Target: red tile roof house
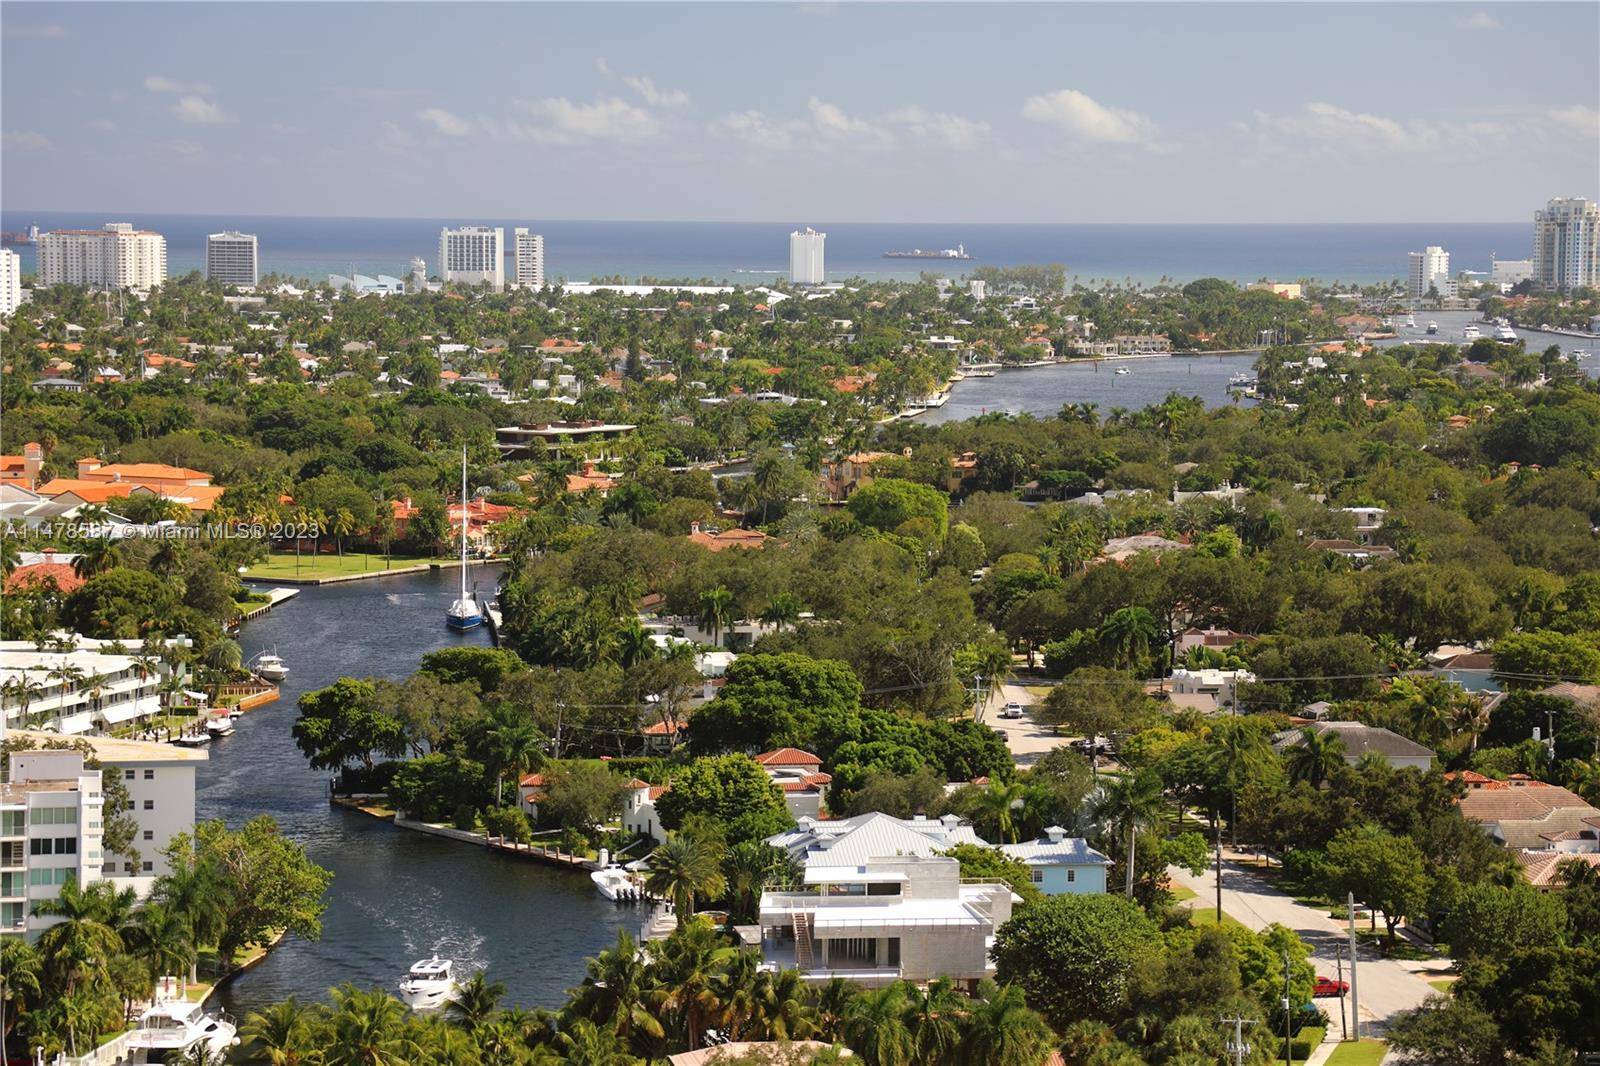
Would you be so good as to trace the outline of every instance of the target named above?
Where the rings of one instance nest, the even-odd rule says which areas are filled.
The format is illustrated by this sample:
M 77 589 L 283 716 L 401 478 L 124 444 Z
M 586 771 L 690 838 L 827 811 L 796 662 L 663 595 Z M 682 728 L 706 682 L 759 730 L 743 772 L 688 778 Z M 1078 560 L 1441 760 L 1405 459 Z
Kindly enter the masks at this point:
M 791 815 L 798 819 L 803 816 L 821 817 L 832 775 L 821 772 L 822 761 L 817 755 L 795 748 L 787 747 L 758 754 L 755 759 L 784 794 L 785 803 Z

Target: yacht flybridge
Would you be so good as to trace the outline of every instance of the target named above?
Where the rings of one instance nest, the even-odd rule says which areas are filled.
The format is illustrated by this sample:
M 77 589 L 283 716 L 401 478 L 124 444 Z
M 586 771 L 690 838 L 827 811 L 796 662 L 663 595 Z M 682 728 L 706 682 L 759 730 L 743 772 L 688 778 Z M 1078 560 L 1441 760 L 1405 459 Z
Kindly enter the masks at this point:
M 401 998 L 407 1007 L 415 1011 L 428 1011 L 442 1008 L 458 989 L 452 973 L 452 961 L 435 956 L 415 962 L 399 986 Z

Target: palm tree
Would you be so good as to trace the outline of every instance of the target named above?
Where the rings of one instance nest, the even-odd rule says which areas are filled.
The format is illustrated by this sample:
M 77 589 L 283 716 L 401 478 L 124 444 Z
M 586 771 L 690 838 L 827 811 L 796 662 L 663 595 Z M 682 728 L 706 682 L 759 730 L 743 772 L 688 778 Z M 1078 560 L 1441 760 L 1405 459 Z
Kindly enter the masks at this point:
M 196 861 L 191 856 L 172 863 L 169 872 L 157 879 L 152 894 L 152 899 L 183 918 L 189 931 L 191 943 L 197 947 L 216 945 L 222 936 L 225 917 L 221 901 L 222 897 L 216 873 L 210 865 Z M 191 978 L 195 969 L 191 964 Z
M 1047 1057 L 1055 1035 L 1043 1018 L 1027 1006 L 1023 990 L 1015 985 L 997 987 L 986 980 L 980 988 L 979 999 L 972 1009 L 960 1053 L 960 1062 L 974 1066 L 1035 1066 Z
M 302 1005 L 292 996 L 249 1015 L 242 1036 L 256 1054 L 264 1056 L 271 1066 L 295 1066 L 310 1059 L 317 1046 L 313 1027 L 314 1011 Z
M 84 542 L 77 556 L 72 563 L 73 575 L 85 580 L 121 565 L 123 552 L 119 543 L 109 538 L 97 537 Z
M 1153 614 L 1143 607 L 1126 607 L 1113 612 L 1100 627 L 1100 636 L 1113 652 L 1115 662 L 1121 667 L 1129 669 L 1147 655 L 1151 644 L 1161 632 L 1159 624 Z
M 33 700 L 44 693 L 44 685 L 40 682 L 34 681 L 26 669 L 22 669 L 14 676 L 6 680 L 0 688 L 6 696 L 14 700 L 20 712 L 19 719 L 25 728 L 33 725 L 29 712 Z
M 598 1022 L 609 1022 L 615 1035 L 631 1044 L 638 1037 L 660 1040 L 666 1035 L 662 1022 L 647 1006 L 652 990 L 652 974 L 636 943 L 626 930 L 618 929 L 616 947 L 602 951 L 588 961 L 585 979 L 573 995 L 571 1006 L 573 1012 Z
M 634 617 L 616 631 L 616 651 L 618 664 L 625 669 L 655 657 L 658 649 L 649 632 Z
M 502 805 L 504 776 L 509 772 L 519 778 L 544 763 L 543 738 L 530 721 L 521 717 L 513 706 L 507 705 L 492 716 L 485 737 L 485 761 L 496 774 L 496 806 Z
M 503 983 L 489 981 L 481 969 L 459 987 L 447 1002 L 447 1016 L 453 1021 L 473 1031 L 490 1022 L 498 1012 L 500 1000 L 504 997 L 506 989 Z
M 680 931 L 692 914 L 695 896 L 718 897 L 726 888 L 726 880 L 720 868 L 720 857 L 714 848 L 703 840 L 680 833 L 669 833 L 666 840 L 649 856 L 649 871 L 645 881 L 646 890 L 657 896 L 672 899 Z
M 40 936 L 38 945 L 53 983 L 70 995 L 81 982 L 104 976 L 110 959 L 123 952 L 124 942 L 119 930 L 137 897 L 132 887 L 119 891 L 108 881 L 95 882 L 81 888 L 75 878 L 70 878 L 62 885 L 57 898 L 37 900 L 33 906 L 33 915 L 41 917 L 59 917 L 61 921 L 48 927 Z
M 340 507 L 330 518 L 330 530 L 335 536 L 338 557 L 342 560 L 344 539 L 357 530 L 358 525 L 355 515 L 347 508 Z
M 3 1007 L 4 1029 L 0 1037 L 9 1036 L 24 1011 L 23 1003 L 42 997 L 44 960 L 38 948 L 19 937 L 0 937 L 0 1003 Z
M 562 1056 L 558 1061 L 569 1066 L 635 1066 L 638 1060 L 623 1047 L 612 1033 L 599 1028 L 588 1019 L 579 1019 L 557 1034 L 556 1045 Z
M 717 996 L 717 976 L 738 951 L 725 943 L 720 934 L 708 919 L 698 919 L 683 923 L 680 910 L 680 926 L 670 937 L 659 945 L 655 973 L 660 983 L 651 998 L 658 1008 L 674 1012 L 683 1020 L 686 1041 L 690 1050 L 697 1049 L 703 1041 L 707 1019 L 718 1017 L 721 1008 Z
M 1127 898 L 1132 899 L 1135 877 L 1137 832 L 1150 826 L 1159 819 L 1164 806 L 1160 776 L 1151 768 L 1145 768 L 1132 775 L 1106 781 L 1094 805 L 1095 817 L 1107 824 L 1108 828 L 1125 835 L 1127 845 L 1125 890 Z
M 801 601 L 792 593 L 786 591 L 775 594 L 759 615 L 760 621 L 777 631 L 781 633 L 785 625 L 792 625 L 796 623 L 802 609 Z
M 814 1002 L 819 1033 L 823 1039 L 836 1040 L 842 1037 L 845 1017 L 857 994 L 857 986 L 843 978 L 833 977 L 818 990 Z
M 739 921 L 754 920 L 760 896 L 764 888 L 785 872 L 788 864 L 785 853 L 759 840 L 741 841 L 729 850 L 723 866 L 733 904 L 734 920 Z
M 131 954 L 143 963 L 152 982 L 164 975 L 186 973 L 196 962 L 196 948 L 187 917 L 175 909 L 160 903 L 149 903 L 137 911 L 126 939 Z
M 1229 790 L 1231 801 L 1230 833 L 1233 845 L 1237 846 L 1237 793 L 1246 780 L 1256 769 L 1271 758 L 1272 751 L 1259 731 L 1237 719 L 1225 719 L 1215 723 L 1207 742 L 1211 776 Z
M 905 1024 L 906 1002 L 903 986 L 896 984 L 861 994 L 850 1006 L 845 1015 L 843 1027 L 847 1045 L 860 1056 L 866 1066 L 909 1066 L 916 1061 L 914 1044 L 911 1033 Z
M 64 717 L 65 703 L 70 689 L 75 688 L 77 684 L 84 676 L 84 671 L 80 668 L 63 659 L 47 671 L 47 676 L 60 682 L 57 719 Z
M 1004 782 L 994 780 L 978 795 L 979 816 L 986 825 L 993 825 L 1002 843 L 1017 844 L 1018 836 L 1015 812 L 1023 805 L 1025 789 L 1018 781 Z
M 1287 750 L 1284 757 L 1291 781 L 1304 781 L 1318 789 L 1344 762 L 1345 745 L 1343 739 L 1331 730 L 1320 732 L 1310 726 L 1301 730 L 1299 741 Z
M 699 612 L 696 620 L 699 627 L 711 634 L 713 644 L 720 645 L 722 632 L 732 623 L 733 601 L 733 593 L 722 585 L 702 592 L 699 601 Z
M 929 1066 L 953 1066 L 956 1062 L 962 1039 L 962 1018 L 967 1002 L 957 993 L 950 979 L 940 978 L 931 982 L 923 989 L 907 988 L 908 1005 L 905 1018 L 914 1049 L 914 1061 Z
M 796 1040 L 809 1038 L 817 1033 L 819 1024 L 816 1011 L 807 1001 L 807 992 L 803 977 L 797 969 L 785 969 L 775 973 L 765 972 L 758 975 L 757 1005 L 759 1030 L 762 1038 L 772 1040 Z
M 414 1061 L 418 1048 L 407 1031 L 405 1010 L 398 1000 L 379 989 L 365 991 L 347 983 L 332 991 L 333 1008 L 328 1020 L 329 1029 L 323 1049 L 323 1066 L 401 1066 Z

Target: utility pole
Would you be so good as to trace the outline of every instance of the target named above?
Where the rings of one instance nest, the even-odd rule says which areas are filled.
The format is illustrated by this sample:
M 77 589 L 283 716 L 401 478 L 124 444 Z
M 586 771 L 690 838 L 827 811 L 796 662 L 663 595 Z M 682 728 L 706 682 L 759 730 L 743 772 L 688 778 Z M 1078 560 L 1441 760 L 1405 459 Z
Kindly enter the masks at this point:
M 1220 1020 L 1224 1024 L 1232 1024 L 1234 1028 L 1233 1038 L 1225 1044 L 1225 1050 L 1236 1066 L 1243 1066 L 1246 1057 L 1252 1048 L 1243 1038 L 1243 1028 L 1247 1025 L 1255 1025 L 1255 1020 L 1236 1016 L 1229 1018 L 1225 1017 Z
M 1221 824 L 1220 817 L 1216 824 L 1215 863 L 1216 867 L 1216 917 L 1219 927 L 1223 918 L 1222 907 L 1223 875 L 1222 858 Z
M 1293 1066 L 1293 1050 L 1292 1046 L 1293 1024 L 1293 1008 L 1290 996 L 1290 987 L 1291 965 L 1289 952 L 1286 948 L 1283 953 L 1284 969 L 1284 995 L 1282 1000 L 1285 1016 L 1285 1059 L 1288 1066 Z
M 1348 927 L 1349 945 L 1351 954 L 1350 987 L 1351 1013 L 1350 1038 L 1359 1041 L 1361 1034 L 1361 1025 L 1359 1017 L 1359 1003 L 1357 973 L 1357 961 L 1354 900 L 1353 891 L 1347 893 Z

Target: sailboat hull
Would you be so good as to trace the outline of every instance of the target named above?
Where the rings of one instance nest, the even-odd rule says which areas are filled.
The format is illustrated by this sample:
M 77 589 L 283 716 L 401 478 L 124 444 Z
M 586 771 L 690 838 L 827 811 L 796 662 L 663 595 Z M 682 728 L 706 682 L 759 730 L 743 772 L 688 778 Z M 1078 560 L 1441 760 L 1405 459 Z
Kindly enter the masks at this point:
M 447 615 L 446 620 L 448 628 L 458 631 L 467 631 L 481 626 L 484 620 L 481 615 L 460 616 Z

